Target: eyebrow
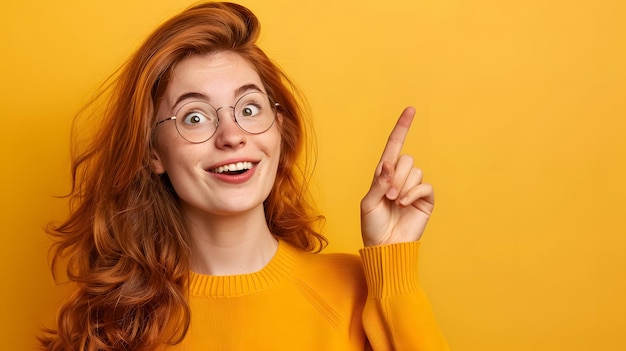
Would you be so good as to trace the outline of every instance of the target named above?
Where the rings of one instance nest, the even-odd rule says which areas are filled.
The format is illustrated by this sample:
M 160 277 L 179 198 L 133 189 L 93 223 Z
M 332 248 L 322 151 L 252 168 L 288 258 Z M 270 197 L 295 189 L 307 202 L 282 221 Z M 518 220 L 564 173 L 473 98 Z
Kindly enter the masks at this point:
M 175 109 L 177 105 L 179 105 L 183 101 L 191 99 L 196 100 L 202 100 L 208 102 L 210 99 L 208 95 L 202 93 L 196 92 L 189 92 L 185 93 L 178 97 L 174 104 L 172 105 L 172 109 Z M 250 91 L 255 91 L 264 92 L 256 84 L 250 83 L 251 84 L 246 84 L 234 90 L 234 97 L 238 97 Z

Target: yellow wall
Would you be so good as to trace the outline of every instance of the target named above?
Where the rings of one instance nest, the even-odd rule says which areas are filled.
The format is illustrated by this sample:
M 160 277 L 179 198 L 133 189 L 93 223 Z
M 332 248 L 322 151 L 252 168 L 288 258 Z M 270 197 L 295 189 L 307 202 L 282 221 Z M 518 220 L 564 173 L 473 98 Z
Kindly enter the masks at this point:
M 316 189 L 328 218 L 327 231 L 333 251 L 355 251 L 359 246 L 358 201 L 369 185 L 373 168 L 395 118 L 405 105 L 414 104 L 419 114 L 405 151 L 413 153 L 437 192 L 437 207 L 423 243 L 422 280 L 453 350 L 626 350 L 623 333 L 626 322 L 626 215 L 626 98 L 626 7 L 621 0 L 556 1 L 476 1 L 464 0 L 423 1 L 321 0 L 317 1 L 251 0 L 243 2 L 258 14 L 264 26 L 261 46 L 287 70 L 310 99 L 319 143 Z M 46 262 L 47 241 L 40 228 L 49 220 L 64 218 L 66 202 L 52 197 L 68 190 L 69 129 L 73 115 L 96 87 L 158 23 L 188 5 L 184 0 L 127 1 L 9 1 L 0 12 L 0 97 L 1 101 L 0 148 L 2 173 L 0 266 L 2 270 L 1 349 L 32 350 L 37 325 L 50 322 L 63 290 L 53 284 Z

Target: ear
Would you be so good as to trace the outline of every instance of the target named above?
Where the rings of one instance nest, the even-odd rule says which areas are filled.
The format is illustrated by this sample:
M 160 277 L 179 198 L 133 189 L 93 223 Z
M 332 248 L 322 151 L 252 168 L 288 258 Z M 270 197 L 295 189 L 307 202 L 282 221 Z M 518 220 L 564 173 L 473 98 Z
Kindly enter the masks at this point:
M 153 148 L 152 147 L 150 158 L 150 165 L 153 172 L 160 175 L 160 174 L 164 174 L 166 171 L 160 156 L 157 150 Z

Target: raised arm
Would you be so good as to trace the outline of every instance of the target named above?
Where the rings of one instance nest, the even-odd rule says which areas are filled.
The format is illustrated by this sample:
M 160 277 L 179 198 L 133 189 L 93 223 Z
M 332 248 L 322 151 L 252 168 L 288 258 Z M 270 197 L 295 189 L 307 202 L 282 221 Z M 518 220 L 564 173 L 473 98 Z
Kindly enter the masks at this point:
M 422 171 L 414 167 L 413 158 L 406 155 L 400 155 L 415 113 L 411 106 L 403 111 L 391 133 L 375 172 L 371 188 L 361 202 L 362 235 L 365 247 L 361 252 L 368 289 L 368 296 L 363 313 L 363 324 L 372 349 L 376 351 L 405 350 L 436 351 L 445 351 L 449 348 L 438 326 L 427 298 L 419 285 L 418 276 L 418 268 L 419 240 L 423 233 L 434 207 L 434 199 L 433 190 L 430 184 L 422 183 Z

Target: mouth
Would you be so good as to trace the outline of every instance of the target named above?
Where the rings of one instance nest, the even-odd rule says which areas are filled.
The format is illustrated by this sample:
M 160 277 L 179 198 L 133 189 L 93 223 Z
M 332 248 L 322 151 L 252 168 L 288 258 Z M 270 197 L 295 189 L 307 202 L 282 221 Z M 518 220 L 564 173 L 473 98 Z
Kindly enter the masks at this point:
M 237 175 L 242 174 L 248 171 L 254 167 L 254 163 L 245 161 L 247 162 L 239 162 L 228 164 L 223 165 L 209 170 L 209 172 L 218 174 L 231 175 Z

